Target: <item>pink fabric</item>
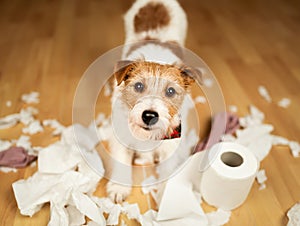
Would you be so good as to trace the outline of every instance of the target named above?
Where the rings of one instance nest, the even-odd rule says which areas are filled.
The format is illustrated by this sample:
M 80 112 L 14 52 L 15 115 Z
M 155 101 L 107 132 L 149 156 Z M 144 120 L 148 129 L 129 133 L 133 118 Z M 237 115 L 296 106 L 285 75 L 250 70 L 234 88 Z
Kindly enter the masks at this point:
M 36 160 L 37 157 L 32 155 L 29 155 L 27 152 L 23 147 L 11 147 L 8 149 L 0 152 L 0 166 L 11 167 L 16 168 L 20 168 L 24 167 L 28 165 L 35 160 Z
M 194 153 L 204 150 L 211 147 L 211 146 L 220 141 L 222 135 L 227 134 L 232 134 L 238 129 L 240 125 L 238 116 L 235 115 L 231 113 L 225 112 L 221 112 L 223 113 L 218 113 L 213 119 L 211 131 L 209 137 L 198 143 L 194 151 Z

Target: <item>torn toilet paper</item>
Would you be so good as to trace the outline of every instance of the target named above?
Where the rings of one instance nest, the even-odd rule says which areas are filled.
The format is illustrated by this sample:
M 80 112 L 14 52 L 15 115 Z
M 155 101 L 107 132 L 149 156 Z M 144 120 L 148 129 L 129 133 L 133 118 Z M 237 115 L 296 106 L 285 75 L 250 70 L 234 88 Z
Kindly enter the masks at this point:
M 6 116 L 2 118 L 0 118 L 0 129 L 5 129 L 10 128 L 16 125 L 20 119 L 20 115 L 18 114 L 12 114 L 7 116 Z
M 34 91 L 31 92 L 27 94 L 23 94 L 21 97 L 21 100 L 28 104 L 35 104 L 39 103 L 39 93 Z
M 9 99 L 7 102 L 6 100 L 6 105 L 7 107 L 11 107 L 12 105 L 12 103 Z
M 73 130 L 79 131 L 76 142 L 80 144 L 80 149 L 89 159 L 98 159 L 96 164 L 100 166 L 97 172 L 104 172 L 100 159 L 94 148 L 96 141 L 95 137 L 89 133 L 89 129 L 79 125 L 73 125 L 69 127 L 61 126 L 56 120 L 44 121 L 43 126 L 54 127 L 54 135 L 61 135 L 61 140 L 44 148 L 32 147 L 30 137 L 22 135 L 19 139 L 12 141 L 0 141 L 0 149 L 5 149 L 17 144 L 25 148 L 39 157 L 38 164 L 38 172 L 28 179 L 15 182 L 13 187 L 18 206 L 22 214 L 31 216 L 38 211 L 45 203 L 50 202 L 50 220 L 48 225 L 81 225 L 86 224 L 85 216 L 92 220 L 86 225 L 95 225 L 115 224 L 119 223 L 119 214 L 125 214 L 130 218 L 135 219 L 143 225 L 194 225 L 213 226 L 222 225 L 229 221 L 231 212 L 220 209 L 206 214 L 200 206 L 201 200 L 199 180 L 202 176 L 199 170 L 199 161 L 205 152 L 195 154 L 187 160 L 179 173 L 173 176 L 162 185 L 155 185 L 151 189 L 143 188 L 144 192 L 156 196 L 159 207 L 158 212 L 151 210 L 142 215 L 137 205 L 124 203 L 120 205 L 112 203 L 109 199 L 96 197 L 92 195 L 101 177 L 87 165 L 84 158 L 78 151 L 78 146 L 74 145 Z M 242 143 L 252 150 L 258 159 L 262 160 L 269 152 L 272 145 L 284 145 L 289 146 L 294 156 L 298 156 L 300 151 L 299 143 L 271 134 L 273 129 L 271 125 L 263 124 L 264 114 L 252 105 L 249 116 L 241 118 L 241 129 L 235 135 L 230 137 L 231 141 Z M 35 116 L 38 112 L 36 108 L 28 107 L 13 115 L 0 119 L 0 128 L 8 128 L 20 122 L 28 126 L 36 120 Z M 98 128 L 103 140 L 108 138 L 106 132 L 109 124 L 103 113 L 98 119 L 97 124 L 102 125 Z M 261 152 L 257 152 L 253 149 L 259 146 L 267 146 Z M 247 135 L 256 132 L 262 135 L 247 137 Z M 267 144 L 260 141 L 261 137 L 266 138 Z M 108 219 L 104 218 L 103 213 L 108 213 Z M 183 192 L 178 196 L 179 190 Z M 182 205 L 176 205 L 175 201 Z
M 288 98 L 283 98 L 279 101 L 278 101 L 277 105 L 280 107 L 284 108 L 288 108 L 291 103 L 291 100 Z
M 250 110 L 250 114 L 240 118 L 239 121 L 242 128 L 241 130 L 237 130 L 236 133 L 237 138 L 235 142 L 245 145 L 247 147 L 255 154 L 259 161 L 262 161 L 270 152 L 273 145 L 281 145 L 290 147 L 291 152 L 294 157 L 298 157 L 300 153 L 300 147 L 299 142 L 294 141 L 290 141 L 287 139 L 270 133 L 275 129 L 272 125 L 263 123 L 265 117 L 264 113 L 259 110 L 255 106 L 251 105 L 249 108 Z
M 296 203 L 287 213 L 287 215 L 289 219 L 287 226 L 299 226 L 300 224 L 300 203 Z
M 52 135 L 57 136 L 55 135 L 60 135 L 63 131 L 65 128 L 66 127 L 61 124 L 55 119 L 46 119 L 48 120 L 43 120 L 43 126 L 48 126 L 52 128 L 53 129 L 55 130 L 53 131 Z
M 262 169 L 258 171 L 256 177 L 257 182 L 260 184 L 259 190 L 262 190 L 266 188 L 266 186 L 265 182 L 267 179 L 267 177 L 264 169 Z
M 39 120 L 34 120 L 28 124 L 28 126 L 23 128 L 22 131 L 23 133 L 27 133 L 31 135 L 41 132 L 43 132 L 44 129 L 43 129 L 42 125 L 41 125 Z
M 272 99 L 268 91 L 265 86 L 262 86 L 262 85 L 258 87 L 258 91 L 262 98 L 263 97 L 267 102 L 271 103 L 272 101 Z
M 194 100 L 197 105 L 197 103 L 204 104 L 207 102 L 207 101 L 205 97 L 203 96 L 197 96 Z
M 72 206 L 73 214 L 77 212 L 76 218 L 83 215 L 104 226 L 105 219 L 101 211 L 91 199 L 90 195 L 93 193 L 101 177 L 87 166 L 78 149 L 79 147 L 83 151 L 95 152 L 93 158 L 99 158 L 96 151 L 89 148 L 96 146 L 96 141 L 91 139 L 87 141 L 85 138 L 83 143 L 77 143 L 73 142 L 73 128 L 77 126 L 77 133 L 81 133 L 84 137 L 89 135 L 88 130 L 80 125 L 73 125 L 64 130 L 61 140 L 45 148 L 39 152 L 38 159 L 38 172 L 26 180 L 21 180 L 13 183 L 13 188 L 19 209 L 21 214 L 31 216 L 38 211 L 46 202 L 50 202 L 51 210 L 51 217 L 48 225 L 69 225 L 69 215 L 65 214 L 67 210 L 65 206 Z M 104 172 L 103 167 L 101 172 Z M 75 207 L 77 210 L 73 211 Z

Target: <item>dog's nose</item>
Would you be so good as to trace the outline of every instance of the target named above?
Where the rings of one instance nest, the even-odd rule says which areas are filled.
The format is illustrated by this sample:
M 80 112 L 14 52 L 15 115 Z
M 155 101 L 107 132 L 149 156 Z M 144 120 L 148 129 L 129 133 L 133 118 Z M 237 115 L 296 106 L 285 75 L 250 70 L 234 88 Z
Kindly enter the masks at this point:
M 142 119 L 145 124 L 149 126 L 153 125 L 158 122 L 159 116 L 159 114 L 157 112 L 148 110 L 145 110 L 142 114 Z

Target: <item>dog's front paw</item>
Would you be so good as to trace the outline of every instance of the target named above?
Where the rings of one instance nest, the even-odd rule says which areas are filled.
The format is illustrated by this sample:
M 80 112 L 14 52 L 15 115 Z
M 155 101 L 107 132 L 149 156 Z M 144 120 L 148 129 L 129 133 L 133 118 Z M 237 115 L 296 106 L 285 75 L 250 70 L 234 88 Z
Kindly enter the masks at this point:
M 131 187 L 129 186 L 122 185 L 111 182 L 108 182 L 106 189 L 108 196 L 113 202 L 117 203 L 121 203 L 130 195 L 131 191 Z

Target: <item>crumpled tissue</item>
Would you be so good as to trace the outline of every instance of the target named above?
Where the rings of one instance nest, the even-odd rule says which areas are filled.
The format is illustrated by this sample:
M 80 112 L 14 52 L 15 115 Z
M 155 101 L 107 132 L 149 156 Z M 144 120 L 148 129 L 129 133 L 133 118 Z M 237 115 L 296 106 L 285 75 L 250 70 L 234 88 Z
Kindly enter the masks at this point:
M 234 142 L 244 145 L 250 149 L 256 156 L 259 161 L 262 161 L 270 152 L 273 145 L 284 145 L 289 147 L 294 157 L 298 157 L 300 152 L 300 146 L 298 142 L 290 141 L 287 139 L 270 133 L 275 129 L 272 125 L 263 123 L 265 117 L 263 112 L 262 112 L 254 106 L 252 104 L 250 107 L 250 114 L 244 117 L 240 117 L 240 125 L 244 128 L 241 130 L 237 130 L 236 133 L 237 138 Z
M 85 158 L 95 160 L 99 166 L 97 172 L 104 172 L 100 159 L 94 148 L 98 141 L 90 128 L 86 128 L 80 125 L 74 125 L 66 128 L 54 122 L 49 121 L 42 125 L 54 127 L 62 137 L 59 141 L 45 148 L 36 148 L 38 156 L 38 172 L 28 179 L 15 182 L 13 188 L 19 209 L 23 215 L 33 216 L 45 203 L 50 202 L 51 215 L 49 225 L 80 225 L 85 224 L 85 215 L 92 220 L 86 224 L 92 226 L 110 224 L 118 224 L 120 214 L 126 214 L 129 218 L 138 220 L 142 226 L 159 225 L 194 225 L 213 226 L 222 225 L 229 221 L 231 211 L 219 210 L 205 214 L 200 205 L 201 201 L 200 186 L 201 173 L 199 169 L 199 164 L 205 152 L 197 153 L 188 159 L 180 171 L 164 183 L 144 190 L 145 193 L 149 192 L 153 195 L 156 189 L 157 201 L 159 205 L 159 211 L 149 210 L 145 214 L 141 214 L 137 204 L 114 204 L 109 198 L 99 198 L 92 195 L 101 176 L 91 169 L 81 154 L 83 153 Z M 290 146 L 295 157 L 299 152 L 299 144 L 278 136 L 271 135 L 272 126 L 263 124 L 264 114 L 252 105 L 249 115 L 241 119 L 240 124 L 246 131 L 237 131 L 237 137 L 230 137 L 235 142 L 240 142 L 248 146 L 253 150 L 252 143 L 261 138 L 253 135 L 249 141 L 248 134 L 254 131 L 259 133 L 263 136 L 269 136 L 273 139 L 267 138 L 268 144 L 277 145 L 286 145 Z M 13 116 L 13 120 L 20 121 L 27 125 L 34 121 L 34 115 L 38 112 L 33 107 Z M 106 139 L 109 123 L 102 114 L 96 122 L 103 125 L 97 129 L 104 141 Z M 32 149 L 29 137 L 23 136 L 13 143 L 20 143 Z M 257 158 L 261 160 L 268 154 L 270 145 L 261 153 L 256 153 Z M 2 147 L 12 144 L 2 141 Z M 106 221 L 103 213 L 109 214 Z M 74 140 L 74 130 L 77 136 Z M 0 119 L 0 129 L 2 124 Z
M 288 212 L 287 215 L 289 219 L 287 226 L 299 226 L 300 224 L 300 203 L 296 203 Z
M 98 141 L 89 129 L 79 125 L 74 125 L 65 129 L 62 134 L 61 140 L 45 148 L 38 153 L 38 171 L 31 177 L 26 180 L 20 180 L 12 184 L 18 206 L 20 210 L 21 214 L 31 216 L 37 212 L 45 203 L 50 202 L 51 215 L 48 225 L 69 225 L 77 217 L 81 222 L 82 216 L 86 216 L 95 222 L 101 225 L 105 225 L 105 220 L 102 212 L 91 198 L 91 195 L 94 191 L 101 177 L 89 167 L 79 152 L 79 151 L 93 153 L 93 158 L 100 158 L 94 148 Z M 74 130 L 77 134 L 77 143 L 74 139 Z M 73 216 L 70 220 L 70 210 Z M 104 173 L 102 165 L 102 171 Z
M 6 129 L 10 128 L 14 126 L 19 122 L 21 122 L 25 125 L 28 125 L 35 120 L 34 117 L 38 112 L 38 111 L 36 108 L 32 107 L 26 107 L 28 108 L 24 108 L 18 113 L 8 115 L 2 118 L 0 118 L 0 129 Z
M 29 104 L 35 104 L 39 103 L 39 93 L 34 91 L 31 92 L 27 94 L 24 94 L 21 96 L 21 100 L 26 103 Z
M 53 130 L 52 135 L 57 136 L 55 135 L 59 135 L 64 131 L 65 127 L 66 126 L 61 125 L 56 119 L 45 119 L 47 120 L 43 120 L 42 124 L 44 125 L 42 126 L 48 126 L 54 129 L 54 132 Z

